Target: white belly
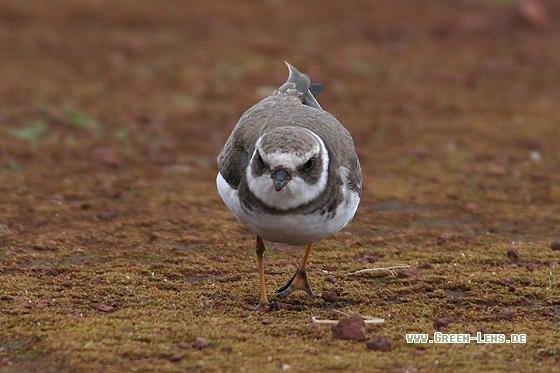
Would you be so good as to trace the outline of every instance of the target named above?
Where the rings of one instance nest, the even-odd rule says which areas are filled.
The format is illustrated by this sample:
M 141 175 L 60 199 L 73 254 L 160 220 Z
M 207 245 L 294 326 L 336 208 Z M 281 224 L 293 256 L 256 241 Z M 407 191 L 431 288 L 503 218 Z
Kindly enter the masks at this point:
M 222 199 L 228 208 L 237 218 L 241 222 L 257 235 L 266 240 L 294 245 L 303 245 L 318 241 L 330 236 L 344 228 L 353 217 L 357 209 L 360 199 L 358 194 L 350 192 L 344 203 L 337 207 L 337 212 L 333 218 L 327 218 L 327 214 L 318 214 L 295 215 L 290 214 L 268 215 L 258 214 L 242 207 L 236 190 L 230 187 L 219 172 L 217 178 L 217 189 Z

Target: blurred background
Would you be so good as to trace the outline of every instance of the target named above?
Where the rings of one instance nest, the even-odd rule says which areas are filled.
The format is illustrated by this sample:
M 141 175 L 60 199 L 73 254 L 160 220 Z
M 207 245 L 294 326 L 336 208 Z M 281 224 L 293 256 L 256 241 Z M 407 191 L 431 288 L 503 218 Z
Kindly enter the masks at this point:
M 0 166 L 16 168 L 36 158 L 42 162 L 78 159 L 119 166 L 128 162 L 151 161 L 161 164 L 211 165 L 241 113 L 286 80 L 287 74 L 284 59 L 326 86 L 320 98 L 322 105 L 340 119 L 353 133 L 367 169 L 374 146 L 393 164 L 403 158 L 440 158 L 452 151 L 485 152 L 488 157 L 500 157 L 497 145 L 521 146 L 529 150 L 542 150 L 558 132 L 560 92 L 560 6 L 557 1 L 473 0 L 441 1 L 415 0 L 381 1 L 319 1 L 303 0 L 233 1 L 125 0 L 117 2 L 97 0 L 56 1 L 3 0 L 0 4 Z M 513 137 L 504 137 L 504 132 L 511 132 Z

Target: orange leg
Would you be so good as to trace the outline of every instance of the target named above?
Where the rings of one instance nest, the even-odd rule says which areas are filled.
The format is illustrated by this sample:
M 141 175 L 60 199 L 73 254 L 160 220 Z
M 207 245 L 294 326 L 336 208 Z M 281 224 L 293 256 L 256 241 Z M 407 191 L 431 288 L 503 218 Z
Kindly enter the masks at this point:
M 307 292 L 311 297 L 318 297 L 312 290 L 311 286 L 308 279 L 307 272 L 307 264 L 311 251 L 313 243 L 309 243 L 307 247 L 302 263 L 300 267 L 296 272 L 292 278 L 282 287 L 276 291 L 276 296 L 281 297 L 286 297 L 294 291 L 297 290 L 303 290 Z
M 256 309 L 260 311 L 268 311 L 270 306 L 269 302 L 266 295 L 264 274 L 264 270 L 263 255 L 266 248 L 263 241 L 261 237 L 257 236 L 256 247 L 257 259 L 259 276 L 260 290 L 260 301 Z

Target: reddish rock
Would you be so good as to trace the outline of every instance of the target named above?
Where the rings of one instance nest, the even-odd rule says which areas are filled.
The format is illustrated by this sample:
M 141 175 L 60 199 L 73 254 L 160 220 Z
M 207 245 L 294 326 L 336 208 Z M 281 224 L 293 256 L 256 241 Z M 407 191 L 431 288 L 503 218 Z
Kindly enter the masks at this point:
M 332 275 L 328 275 L 325 279 L 327 281 L 332 283 L 336 283 L 337 282 L 336 278 Z
M 42 269 L 41 273 L 46 275 L 53 276 L 57 276 L 58 274 L 58 272 L 50 267 L 46 267 Z
M 312 347 L 307 349 L 306 350 L 305 352 L 310 355 L 316 355 L 318 354 L 318 350 L 315 348 Z
M 374 336 L 370 339 L 366 341 L 366 344 L 369 349 L 379 351 L 390 351 L 392 348 L 392 341 L 388 338 L 384 336 L 379 335 L 375 335 L 377 336 Z
M 553 250 L 558 251 L 560 250 L 560 241 L 554 241 L 550 244 L 550 248 Z
M 442 318 L 435 320 L 433 323 L 434 328 L 438 330 L 440 330 L 447 327 L 450 323 L 451 322 L 447 319 L 445 318 Z
M 185 356 L 185 354 L 181 352 L 176 352 L 167 359 L 172 362 L 176 362 L 182 360 Z
M 196 337 L 196 338 L 193 344 L 193 347 L 200 350 L 208 347 L 209 345 L 209 343 L 207 339 L 203 337 Z
M 552 317 L 554 317 L 554 312 L 549 308 L 544 308 L 542 312 L 543 316 Z
M 512 321 L 517 315 L 516 311 L 511 309 L 505 309 L 507 308 L 503 309 L 497 314 L 498 319 L 509 320 L 507 321 Z
M 511 258 L 516 260 L 520 258 L 520 253 L 518 249 L 513 246 L 510 246 L 507 250 L 507 256 Z
M 322 293 L 322 299 L 326 301 L 327 302 L 334 302 L 338 299 L 338 295 L 333 291 L 327 291 Z
M 351 340 L 366 341 L 366 326 L 364 321 L 362 317 L 358 314 L 353 314 L 349 317 L 344 317 L 339 320 L 339 322 L 331 327 L 332 333 L 334 338 L 346 340 Z
M 97 306 L 97 310 L 101 312 L 107 313 L 111 313 L 115 311 L 116 310 L 115 307 L 109 305 L 101 304 Z
M 404 269 L 399 271 L 398 271 L 397 275 L 401 278 L 407 278 L 419 275 L 421 273 L 417 270 L 413 269 Z

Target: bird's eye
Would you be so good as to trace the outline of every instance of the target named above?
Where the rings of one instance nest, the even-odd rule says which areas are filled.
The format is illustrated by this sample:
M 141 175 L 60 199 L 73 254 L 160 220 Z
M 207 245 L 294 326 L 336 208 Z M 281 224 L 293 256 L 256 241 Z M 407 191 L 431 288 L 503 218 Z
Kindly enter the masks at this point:
M 256 155 L 257 163 L 259 167 L 259 168 L 263 169 L 267 169 L 268 168 L 268 164 L 263 160 L 259 152 L 257 150 Z
M 312 157 L 303 165 L 302 169 L 304 172 L 308 172 L 312 170 L 314 166 L 315 163 L 315 159 L 316 158 Z

